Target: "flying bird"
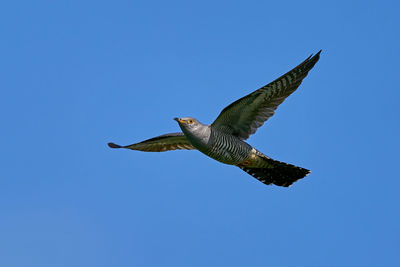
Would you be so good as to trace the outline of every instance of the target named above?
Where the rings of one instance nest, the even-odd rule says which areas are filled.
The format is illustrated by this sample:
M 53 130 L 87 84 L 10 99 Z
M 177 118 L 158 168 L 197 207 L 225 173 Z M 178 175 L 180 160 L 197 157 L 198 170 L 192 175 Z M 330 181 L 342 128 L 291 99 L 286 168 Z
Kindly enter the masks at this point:
M 273 184 L 286 187 L 309 174 L 310 170 L 272 159 L 245 142 L 248 138 L 272 116 L 279 105 L 298 88 L 303 80 L 319 59 L 321 51 L 316 54 L 312 55 L 292 70 L 270 83 L 232 103 L 223 110 L 212 124 L 206 125 L 191 117 L 174 118 L 178 123 L 182 132 L 166 134 L 130 145 L 122 146 L 112 143 L 107 143 L 110 148 L 123 148 L 151 152 L 160 152 L 179 149 L 198 150 L 208 156 L 220 162 L 238 167 L 263 183 L 268 185 Z

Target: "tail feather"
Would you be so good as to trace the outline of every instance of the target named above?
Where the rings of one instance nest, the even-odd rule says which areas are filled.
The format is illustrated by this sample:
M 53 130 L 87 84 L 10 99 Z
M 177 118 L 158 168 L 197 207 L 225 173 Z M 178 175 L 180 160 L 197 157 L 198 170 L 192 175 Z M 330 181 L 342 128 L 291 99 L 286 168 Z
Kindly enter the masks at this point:
M 309 170 L 289 164 L 268 158 L 269 163 L 270 163 L 268 167 L 264 168 L 239 167 L 243 170 L 258 180 L 267 185 L 274 184 L 278 186 L 288 187 L 292 184 L 298 180 L 307 176 L 310 172 Z

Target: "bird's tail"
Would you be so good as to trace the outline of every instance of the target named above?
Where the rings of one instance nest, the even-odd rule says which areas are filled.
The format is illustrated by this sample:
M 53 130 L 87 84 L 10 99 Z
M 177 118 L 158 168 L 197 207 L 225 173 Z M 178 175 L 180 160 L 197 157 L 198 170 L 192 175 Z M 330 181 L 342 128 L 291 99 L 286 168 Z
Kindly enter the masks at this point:
M 262 182 L 267 185 L 274 184 L 278 186 L 282 186 L 287 187 L 298 180 L 308 175 L 310 171 L 306 169 L 282 162 L 274 160 L 266 156 L 262 158 L 269 163 L 267 167 L 262 168 L 240 167 L 243 170 L 258 180 Z

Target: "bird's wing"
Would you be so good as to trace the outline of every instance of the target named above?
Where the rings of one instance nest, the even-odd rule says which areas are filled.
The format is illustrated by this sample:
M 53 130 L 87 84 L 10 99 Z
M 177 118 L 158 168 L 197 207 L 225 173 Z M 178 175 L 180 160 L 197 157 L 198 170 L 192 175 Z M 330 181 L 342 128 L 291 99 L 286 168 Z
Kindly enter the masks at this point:
M 243 97 L 226 107 L 212 124 L 212 126 L 236 136 L 243 140 L 247 139 L 250 135 L 255 133 L 258 128 L 275 113 L 276 108 L 292 93 L 298 88 L 303 80 L 319 59 L 321 51 L 319 51 L 316 55 L 312 56 L 312 55 L 299 65 L 279 78 L 263 87 Z
M 183 133 L 169 133 L 156 137 L 134 144 L 125 146 L 121 146 L 113 143 L 108 143 L 108 146 L 112 148 L 123 148 L 142 151 L 151 152 L 162 152 L 170 150 L 184 149 L 191 150 L 195 149 L 186 138 Z

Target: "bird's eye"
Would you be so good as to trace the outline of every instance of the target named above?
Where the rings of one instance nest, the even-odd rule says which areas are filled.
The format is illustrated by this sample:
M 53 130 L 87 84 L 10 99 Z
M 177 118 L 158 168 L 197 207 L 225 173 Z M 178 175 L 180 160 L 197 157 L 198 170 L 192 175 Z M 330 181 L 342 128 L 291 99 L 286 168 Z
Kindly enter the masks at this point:
M 192 124 L 193 122 L 193 120 L 191 119 L 187 121 L 189 122 L 187 123 Z

